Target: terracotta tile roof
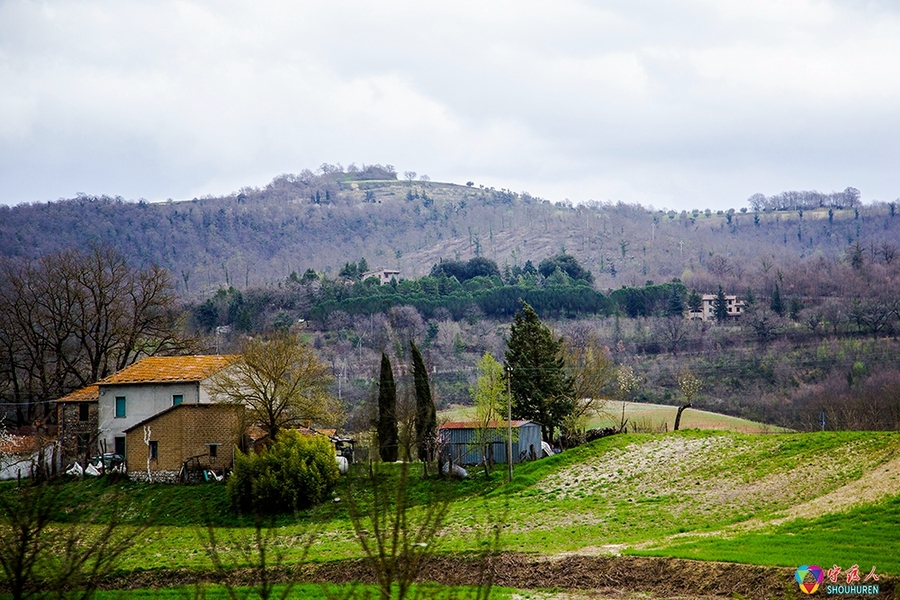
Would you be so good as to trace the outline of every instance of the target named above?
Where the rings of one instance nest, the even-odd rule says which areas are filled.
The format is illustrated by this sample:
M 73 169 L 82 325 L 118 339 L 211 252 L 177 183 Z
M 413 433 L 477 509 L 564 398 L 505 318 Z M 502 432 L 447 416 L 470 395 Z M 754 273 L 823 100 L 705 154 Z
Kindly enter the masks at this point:
M 109 385 L 143 383 L 196 382 L 203 380 L 236 361 L 239 355 L 192 355 L 193 356 L 148 357 L 98 382 L 101 385 Z
M 467 421 L 463 422 L 450 422 L 440 425 L 439 429 L 473 429 L 481 426 L 479 422 L 473 421 Z M 507 421 L 492 421 L 487 426 L 491 428 L 507 427 Z M 511 420 L 511 426 L 517 428 L 533 421 L 528 420 Z
M 99 398 L 99 385 L 93 384 L 88 386 L 84 387 L 56 400 L 56 402 L 86 402 L 97 401 Z

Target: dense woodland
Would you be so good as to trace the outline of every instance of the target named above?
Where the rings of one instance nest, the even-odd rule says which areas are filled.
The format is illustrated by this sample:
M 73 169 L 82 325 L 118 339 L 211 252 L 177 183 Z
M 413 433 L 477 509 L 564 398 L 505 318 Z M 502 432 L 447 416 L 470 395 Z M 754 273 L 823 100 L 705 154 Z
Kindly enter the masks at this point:
M 63 394 L 93 377 L 88 341 L 50 318 L 48 327 L 29 327 L 27 276 L 52 288 L 54 263 L 63 256 L 86 257 L 107 247 L 136 273 L 155 274 L 165 294 L 153 325 L 171 327 L 160 344 L 150 334 L 112 344 L 118 354 L 103 361 L 99 374 L 116 365 L 124 347 L 128 358 L 155 352 L 234 349 L 242 337 L 285 329 L 302 333 L 332 368 L 336 394 L 349 410 L 348 428 L 367 428 L 381 353 L 386 351 L 399 369 L 399 388 L 411 390 L 409 340 L 421 347 L 440 405 L 470 402 L 477 361 L 488 351 L 502 361 L 513 316 L 525 300 L 571 346 L 599 340 L 611 364 L 631 367 L 640 378 L 632 399 L 680 404 L 679 373 L 692 372 L 703 384 L 692 405 L 802 429 L 817 428 L 823 411 L 828 428 L 889 429 L 900 427 L 900 379 L 898 364 L 900 218 L 893 203 L 862 204 L 854 188 L 835 193 L 787 192 L 769 198 L 756 194 L 739 210 L 675 212 L 625 204 L 552 202 L 505 190 L 398 178 L 392 166 L 338 167 L 324 164 L 318 173 L 280 176 L 263 189 L 247 188 L 227 197 L 155 204 L 85 196 L 43 204 L 0 207 L 0 254 L 3 258 L 1 393 L 8 420 L 27 421 L 50 396 Z M 741 320 L 706 323 L 686 321 L 680 314 L 701 294 L 718 292 L 736 295 L 749 306 Z M 361 275 L 375 266 L 399 269 L 402 277 L 384 286 Z M 90 288 L 84 282 L 58 288 L 63 296 Z

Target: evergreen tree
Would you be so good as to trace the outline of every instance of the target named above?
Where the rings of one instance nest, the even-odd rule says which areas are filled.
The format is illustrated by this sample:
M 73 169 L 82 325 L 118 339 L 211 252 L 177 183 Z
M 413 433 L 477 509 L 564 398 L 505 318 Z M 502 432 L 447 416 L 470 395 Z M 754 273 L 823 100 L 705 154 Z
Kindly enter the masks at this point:
M 684 317 L 685 307 L 678 285 L 671 285 L 671 293 L 667 303 L 666 312 L 667 316 L 672 317 Z
M 756 303 L 755 297 L 751 289 L 748 287 L 747 291 L 744 298 L 745 305 L 748 307 L 752 306 Z
M 532 307 L 523 301 L 521 310 L 516 313 L 510 332 L 505 358 L 511 376 L 512 408 L 514 418 L 533 420 L 541 424 L 543 440 L 552 442 L 554 432 L 566 416 L 572 412 L 574 405 L 572 379 L 565 374 L 560 340 L 555 339 L 551 331 L 541 321 Z
M 694 289 L 688 296 L 687 302 L 689 307 L 691 311 L 701 311 L 703 303 L 702 296 Z
M 720 285 L 713 303 L 713 310 L 716 321 L 720 323 L 725 322 L 728 316 L 728 312 L 727 303 L 723 289 Z
M 783 316 L 784 310 L 784 305 L 781 296 L 779 285 L 776 283 L 771 299 L 770 305 L 770 309 L 779 316 Z
M 379 387 L 378 406 L 379 410 L 377 428 L 378 443 L 381 460 L 385 462 L 396 462 L 398 457 L 399 437 L 396 413 L 396 389 L 390 361 L 386 354 L 382 353 L 381 369 Z
M 410 341 L 413 364 L 413 370 L 416 404 L 416 415 L 415 424 L 416 442 L 419 460 L 427 463 L 434 460 L 434 449 L 437 431 L 436 411 L 428 379 L 427 371 L 420 352 L 414 343 Z

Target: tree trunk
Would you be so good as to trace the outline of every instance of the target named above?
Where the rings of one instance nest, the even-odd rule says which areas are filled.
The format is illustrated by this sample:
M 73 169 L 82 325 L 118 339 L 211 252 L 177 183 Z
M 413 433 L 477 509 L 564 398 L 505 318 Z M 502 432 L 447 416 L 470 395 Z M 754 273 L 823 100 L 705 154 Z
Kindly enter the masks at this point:
M 678 409 L 674 425 L 673 431 L 678 431 L 679 429 L 682 413 L 685 409 L 693 407 L 689 402 L 688 404 L 680 406 Z

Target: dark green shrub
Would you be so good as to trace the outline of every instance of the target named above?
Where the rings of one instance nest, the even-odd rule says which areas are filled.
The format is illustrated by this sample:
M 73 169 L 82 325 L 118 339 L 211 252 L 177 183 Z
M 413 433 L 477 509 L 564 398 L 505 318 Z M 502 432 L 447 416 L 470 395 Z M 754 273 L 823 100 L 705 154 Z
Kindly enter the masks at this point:
M 322 435 L 308 436 L 289 430 L 280 432 L 276 442 L 259 454 L 237 452 L 234 470 L 228 481 L 228 490 L 233 506 L 241 512 L 274 513 L 306 509 L 324 500 L 337 481 L 339 476 L 334 450 L 329 440 Z

